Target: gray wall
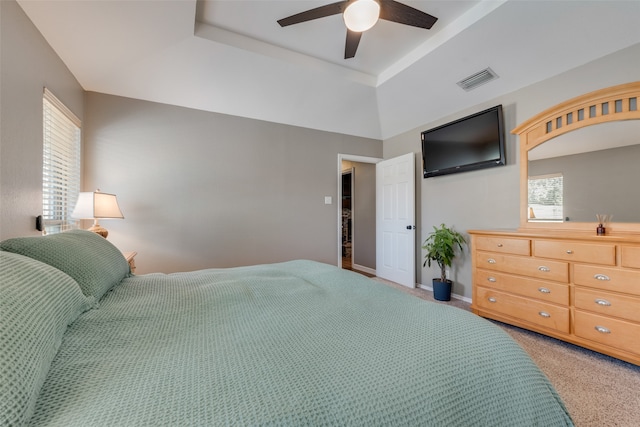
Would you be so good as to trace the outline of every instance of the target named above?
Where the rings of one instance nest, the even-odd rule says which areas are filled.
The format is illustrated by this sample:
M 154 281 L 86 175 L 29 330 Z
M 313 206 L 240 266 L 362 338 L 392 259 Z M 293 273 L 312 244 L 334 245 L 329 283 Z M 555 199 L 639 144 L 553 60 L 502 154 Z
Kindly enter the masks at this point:
M 42 164 L 43 152 L 42 105 L 43 88 L 47 87 L 71 110 L 81 119 L 83 118 L 83 89 L 14 0 L 1 0 L 0 5 L 0 239 L 39 233 L 35 229 L 35 217 L 42 212 Z
M 507 133 L 507 166 L 426 179 L 419 174 L 422 169 L 420 138 L 421 131 L 431 128 L 499 104 L 503 104 L 505 124 L 507 132 L 534 115 L 563 101 L 597 89 L 638 80 L 638 70 L 640 66 L 640 43 L 565 73 L 487 102 L 425 124 L 415 129 L 384 141 L 384 158 L 390 158 L 409 152 L 416 152 L 416 195 L 418 226 L 416 238 L 416 262 L 418 283 L 430 286 L 431 278 L 437 275 L 436 269 L 422 268 L 424 253 L 420 246 L 433 226 L 444 222 L 462 232 L 472 229 L 518 228 L 519 224 L 519 150 L 517 137 Z M 471 298 L 471 257 L 468 251 L 455 261 L 453 272 L 454 293 Z M 490 83 L 475 90 L 490 90 Z
M 638 222 L 640 213 L 640 184 L 638 165 L 640 161 L 640 145 L 629 146 L 553 158 L 529 161 L 529 176 L 535 176 L 561 172 L 563 176 L 563 213 L 570 221 L 585 222 L 596 222 L 596 214 L 606 214 L 613 215 L 614 222 Z
M 354 227 L 355 254 L 353 261 L 355 265 L 363 266 L 375 270 L 376 266 L 376 189 L 375 185 L 376 179 L 376 169 L 375 164 L 362 163 L 354 162 L 355 174 L 355 196 L 354 200 L 355 216 L 356 221 Z
M 421 171 L 420 131 L 500 103 L 505 107 L 505 122 L 508 130 L 541 111 L 567 99 L 600 88 L 637 80 L 640 66 L 640 45 L 633 46 L 551 79 L 439 119 L 381 142 L 91 93 L 86 94 L 84 107 L 81 87 L 13 0 L 2 0 L 0 10 L 0 239 L 35 233 L 33 219 L 41 210 L 42 120 L 42 88 L 47 85 L 83 121 L 86 191 L 97 187 L 117 194 L 126 217 L 124 221 L 103 221 L 111 233 L 109 238 L 123 250 L 139 250 L 139 272 L 171 271 L 213 266 L 236 265 L 304 257 L 335 263 L 337 259 L 337 153 L 389 158 L 414 151 L 417 171 Z M 517 228 L 519 221 L 519 172 L 517 139 L 508 134 L 508 166 L 423 180 L 418 172 L 416 181 L 417 223 L 416 264 L 422 266 L 423 253 L 419 246 L 433 226 L 444 222 L 463 232 L 469 229 Z M 471 261 L 467 252 L 454 268 L 455 292 L 470 297 Z M 418 281 L 427 284 L 436 272 L 418 267 Z M 324 195 L 333 195 L 334 205 L 323 205 Z M 491 90 L 490 83 L 476 90 Z
M 138 251 L 136 262 L 139 273 L 156 271 L 169 272 L 211 267 L 225 267 L 306 258 L 336 264 L 338 259 L 337 221 L 338 153 L 375 157 L 382 156 L 382 141 L 343 135 L 101 94 L 87 93 L 85 99 L 85 189 L 99 189 L 117 194 L 125 220 L 100 221 L 110 232 L 109 239 L 121 249 Z M 333 205 L 324 205 L 324 196 L 333 197 Z

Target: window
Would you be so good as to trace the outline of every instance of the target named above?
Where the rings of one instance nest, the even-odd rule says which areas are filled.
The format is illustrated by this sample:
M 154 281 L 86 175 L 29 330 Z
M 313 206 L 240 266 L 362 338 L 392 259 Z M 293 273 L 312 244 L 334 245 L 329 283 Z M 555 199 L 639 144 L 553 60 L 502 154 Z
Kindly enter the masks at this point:
M 78 227 L 78 220 L 71 219 L 71 214 L 74 208 L 80 189 L 81 139 L 81 121 L 49 91 L 45 88 L 43 98 L 43 212 L 44 234 L 52 234 Z
M 528 215 L 529 220 L 537 221 L 563 221 L 563 175 L 561 173 L 552 175 L 531 176 L 528 180 L 528 206 L 529 210 Z

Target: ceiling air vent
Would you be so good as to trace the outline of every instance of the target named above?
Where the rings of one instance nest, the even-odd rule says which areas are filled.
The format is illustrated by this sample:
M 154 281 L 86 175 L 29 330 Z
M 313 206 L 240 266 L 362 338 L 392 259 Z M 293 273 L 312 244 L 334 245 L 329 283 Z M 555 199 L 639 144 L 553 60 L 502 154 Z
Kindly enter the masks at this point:
M 487 68 L 470 76 L 458 82 L 457 84 L 466 91 L 469 91 L 478 87 L 499 77 L 494 71 L 489 68 Z

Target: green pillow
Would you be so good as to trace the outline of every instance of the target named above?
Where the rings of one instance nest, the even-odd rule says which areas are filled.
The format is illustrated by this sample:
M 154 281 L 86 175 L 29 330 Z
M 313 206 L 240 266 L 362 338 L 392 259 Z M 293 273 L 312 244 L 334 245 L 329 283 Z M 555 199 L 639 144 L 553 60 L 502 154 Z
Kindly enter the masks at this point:
M 67 328 L 80 314 L 91 307 L 91 299 L 83 295 L 77 283 L 66 274 L 48 265 L 24 256 L 0 251 L 0 426 L 25 425 L 33 414 L 37 398 Z
M 44 236 L 13 238 L 0 242 L 0 250 L 21 254 L 48 264 L 64 272 L 76 280 L 85 296 L 94 296 L 97 301 L 108 291 L 130 273 L 129 265 L 121 252 L 106 239 L 92 232 L 84 230 L 73 230 L 62 233 Z

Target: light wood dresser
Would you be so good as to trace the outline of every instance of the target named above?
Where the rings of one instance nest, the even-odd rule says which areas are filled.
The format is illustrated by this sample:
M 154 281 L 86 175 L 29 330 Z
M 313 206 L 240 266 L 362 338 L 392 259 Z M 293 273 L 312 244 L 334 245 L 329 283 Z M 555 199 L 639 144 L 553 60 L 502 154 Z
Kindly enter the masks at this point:
M 471 230 L 473 289 L 472 311 L 476 314 L 544 334 L 640 365 L 640 236 L 595 236 L 595 227 L 593 233 L 548 231 L 544 232 L 496 231 Z

